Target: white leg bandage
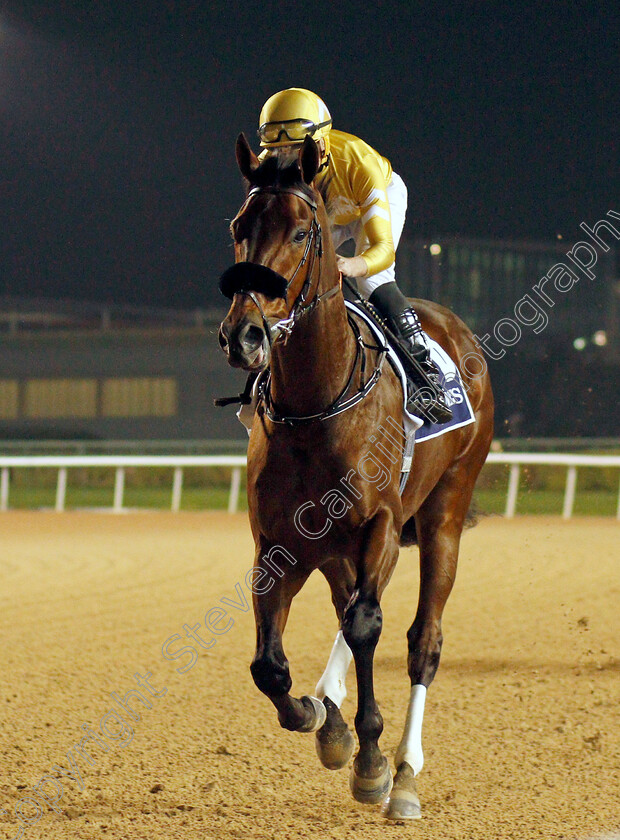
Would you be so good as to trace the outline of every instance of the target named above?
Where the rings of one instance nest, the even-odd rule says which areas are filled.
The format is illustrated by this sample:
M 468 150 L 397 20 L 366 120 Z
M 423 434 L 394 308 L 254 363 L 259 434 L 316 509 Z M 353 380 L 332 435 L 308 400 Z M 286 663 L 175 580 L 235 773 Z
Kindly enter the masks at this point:
M 346 696 L 346 675 L 352 659 L 352 653 L 344 638 L 341 630 L 339 630 L 336 637 L 326 668 L 315 689 L 316 696 L 322 700 L 327 697 L 340 708 L 342 703 Z
M 427 688 L 419 683 L 411 687 L 411 692 L 404 732 L 395 757 L 395 763 L 396 769 L 404 760 L 410 765 L 416 776 L 421 770 L 424 762 L 421 739 L 422 726 Z

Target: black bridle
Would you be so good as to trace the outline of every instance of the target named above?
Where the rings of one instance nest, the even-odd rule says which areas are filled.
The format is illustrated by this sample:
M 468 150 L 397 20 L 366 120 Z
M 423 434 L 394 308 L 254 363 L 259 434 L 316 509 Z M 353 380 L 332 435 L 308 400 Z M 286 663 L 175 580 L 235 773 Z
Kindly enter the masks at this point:
M 237 293 L 249 297 L 257 308 L 263 321 L 263 327 L 271 348 L 281 338 L 285 344 L 299 318 L 312 313 L 321 302 L 340 292 L 342 276 L 338 284 L 318 296 L 323 250 L 321 226 L 317 217 L 317 202 L 303 191 L 294 187 L 256 187 L 251 188 L 240 212 L 244 211 L 254 196 L 265 193 L 277 195 L 282 193 L 294 195 L 304 201 L 312 210 L 312 222 L 306 238 L 304 253 L 289 280 L 262 264 L 247 262 L 237 263 L 225 271 L 220 280 L 220 289 L 224 295 L 232 299 Z M 321 411 L 310 415 L 288 416 L 280 414 L 273 404 L 271 397 L 271 375 L 268 370 L 265 376 L 260 376 L 258 387 L 265 415 L 273 422 L 293 426 L 323 420 L 344 412 L 364 399 L 379 380 L 387 351 L 387 346 L 370 345 L 365 342 L 356 321 L 347 313 L 348 320 L 356 340 L 356 355 L 344 388 L 330 405 Z M 309 260 L 310 262 L 303 285 L 294 302 L 287 318 L 270 324 L 256 294 L 261 293 L 273 299 L 281 297 L 286 299 L 287 292 L 300 270 Z M 378 354 L 374 369 L 365 382 L 366 349 L 376 350 Z M 362 381 L 354 395 L 347 397 L 359 364 Z M 312 285 L 315 262 L 318 266 L 315 294 L 308 300 Z M 216 404 L 226 404 L 230 400 L 219 400 Z

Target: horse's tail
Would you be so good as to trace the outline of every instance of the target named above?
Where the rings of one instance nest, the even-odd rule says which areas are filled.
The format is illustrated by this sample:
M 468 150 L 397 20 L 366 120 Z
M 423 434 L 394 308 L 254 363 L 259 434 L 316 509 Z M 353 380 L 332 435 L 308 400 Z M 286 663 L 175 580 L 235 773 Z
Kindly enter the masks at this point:
M 400 547 L 406 547 L 412 546 L 418 544 L 416 525 L 414 515 L 404 523 L 400 538 Z M 474 498 L 472 500 L 469 509 L 465 517 L 463 530 L 474 527 L 485 514 L 480 511 Z

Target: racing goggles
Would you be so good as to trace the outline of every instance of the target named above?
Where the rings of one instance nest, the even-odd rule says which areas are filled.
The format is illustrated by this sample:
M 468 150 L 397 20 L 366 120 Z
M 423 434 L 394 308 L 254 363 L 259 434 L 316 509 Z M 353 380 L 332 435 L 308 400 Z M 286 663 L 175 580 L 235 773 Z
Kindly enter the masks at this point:
M 287 141 L 282 141 L 282 134 L 290 142 L 295 143 L 302 142 L 307 135 L 313 136 L 318 131 L 330 125 L 331 119 L 318 124 L 306 119 L 302 119 L 298 118 L 279 122 L 267 122 L 260 126 L 258 130 L 258 135 L 262 143 L 267 144 L 273 144 Z

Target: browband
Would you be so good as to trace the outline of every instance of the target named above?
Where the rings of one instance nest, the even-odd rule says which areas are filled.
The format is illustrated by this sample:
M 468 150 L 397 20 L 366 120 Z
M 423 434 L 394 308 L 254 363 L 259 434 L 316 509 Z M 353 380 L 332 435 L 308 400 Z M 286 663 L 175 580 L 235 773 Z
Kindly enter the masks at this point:
M 220 278 L 219 287 L 222 294 L 231 300 L 235 293 L 250 291 L 258 292 L 272 299 L 279 298 L 286 298 L 287 280 L 281 275 L 266 266 L 257 263 L 247 262 L 239 262 L 226 269 Z
M 302 200 L 310 206 L 316 212 L 318 204 L 311 197 L 301 190 L 293 187 L 284 188 L 276 186 L 268 187 L 254 186 L 248 193 L 248 199 L 254 195 L 262 193 L 280 194 L 282 193 L 294 195 Z

